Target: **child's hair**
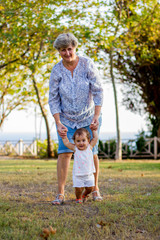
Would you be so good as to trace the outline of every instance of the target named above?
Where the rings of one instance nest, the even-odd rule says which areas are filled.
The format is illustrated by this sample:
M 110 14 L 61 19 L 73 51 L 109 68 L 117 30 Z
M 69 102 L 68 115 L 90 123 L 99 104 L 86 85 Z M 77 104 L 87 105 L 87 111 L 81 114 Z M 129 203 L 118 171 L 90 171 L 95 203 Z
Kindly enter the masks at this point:
M 88 141 L 90 141 L 91 136 L 88 130 L 84 128 L 79 128 L 81 129 L 77 129 L 74 134 L 72 139 L 75 140 L 76 135 L 80 135 L 79 136 L 83 134 L 83 133 L 87 133 L 86 134 Z

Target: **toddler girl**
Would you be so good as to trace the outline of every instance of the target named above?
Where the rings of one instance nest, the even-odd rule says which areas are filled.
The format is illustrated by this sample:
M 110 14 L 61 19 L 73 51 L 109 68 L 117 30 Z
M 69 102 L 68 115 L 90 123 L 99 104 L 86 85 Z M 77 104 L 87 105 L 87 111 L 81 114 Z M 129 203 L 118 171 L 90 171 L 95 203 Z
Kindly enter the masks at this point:
M 93 157 L 92 148 L 96 145 L 98 138 L 98 136 L 97 131 L 93 130 L 92 131 L 93 138 L 90 142 L 90 133 L 85 128 L 81 128 L 76 130 L 73 136 L 74 144 L 73 144 L 68 140 L 67 136 L 62 139 L 65 146 L 74 151 L 74 155 L 73 174 L 73 187 L 75 187 L 76 201 L 78 203 L 82 203 L 82 199 L 84 203 L 85 202 L 88 195 L 88 194 L 92 192 L 95 185 L 94 180 L 94 175 L 95 169 Z M 84 189 L 85 187 L 85 191 L 83 192 Z M 83 195 L 82 197 L 82 191 Z

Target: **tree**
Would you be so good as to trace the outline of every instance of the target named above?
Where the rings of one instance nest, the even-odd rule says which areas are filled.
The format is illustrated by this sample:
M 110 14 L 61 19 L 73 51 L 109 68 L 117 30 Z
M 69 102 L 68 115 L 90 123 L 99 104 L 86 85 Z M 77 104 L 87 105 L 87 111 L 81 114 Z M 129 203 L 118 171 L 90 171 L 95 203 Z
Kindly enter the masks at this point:
M 160 15 L 159 17 L 160 5 L 155 1 L 147 1 L 145 6 L 141 6 L 141 11 L 136 11 L 136 7 L 130 11 L 130 16 L 127 23 L 127 31 L 125 35 L 123 34 L 119 37 L 121 44 L 119 49 L 117 49 L 117 54 L 118 58 L 117 60 L 116 67 L 119 71 L 122 77 L 122 81 L 126 87 L 124 90 L 124 102 L 127 108 L 133 111 L 138 111 L 141 113 L 147 112 L 155 134 L 155 127 L 156 129 L 156 135 L 160 138 L 160 102 L 159 100 L 160 84 L 160 28 L 159 21 L 160 23 Z
M 23 109 L 23 105 L 27 106 L 27 104 L 31 101 L 39 105 L 42 115 L 45 120 L 48 144 L 48 157 L 52 156 L 50 133 L 49 124 L 47 114 L 45 107 L 47 103 L 46 98 L 47 91 L 43 91 L 39 89 L 44 89 L 44 81 L 42 86 L 40 81 L 34 77 L 36 76 L 37 63 L 43 65 L 48 64 L 56 58 L 50 54 L 54 52 L 52 44 L 53 39 L 59 34 L 59 32 L 66 28 L 63 24 L 60 23 L 60 19 L 62 14 L 62 8 L 60 12 L 58 9 L 62 1 L 38 1 L 10 1 L 3 1 L 0 9 L 2 14 L 1 23 L 1 37 L 0 44 L 2 52 L 2 57 L 0 63 L 0 68 L 2 71 L 3 78 L 8 80 L 9 84 L 6 84 L 6 81 L 1 82 L 2 89 L 1 102 L 1 107 L 3 111 L 1 115 L 1 125 L 8 116 L 15 108 L 19 109 Z M 25 75 L 18 70 L 21 68 L 25 71 Z M 16 101 L 9 100 L 11 94 L 13 99 Z M 67 1 L 63 1 L 64 5 L 68 2 Z M 29 84 L 30 88 L 26 88 Z M 32 98 L 28 97 L 32 94 Z M 3 98 L 5 94 L 7 97 Z M 36 96 L 37 100 L 33 97 Z M 55 31 L 52 31 L 53 27 Z M 44 79 L 48 82 L 48 79 Z M 43 101 L 44 97 L 46 101 Z M 18 77 L 14 77 L 18 75 Z M 25 89 L 25 91 L 21 90 Z
M 51 142 L 50 135 L 49 125 L 46 112 L 44 109 L 44 107 L 38 86 L 37 82 L 34 77 L 35 69 L 34 63 L 38 60 L 41 53 L 43 55 L 41 59 L 45 65 L 47 63 L 44 61 L 49 59 L 48 55 L 51 50 L 51 37 L 57 34 L 58 31 L 54 24 L 57 24 L 59 20 L 58 15 L 56 12 L 56 7 L 61 3 L 58 1 L 53 1 L 54 8 L 52 10 L 50 5 L 51 1 L 46 1 L 46 4 L 42 1 L 21 1 L 17 2 L 13 1 L 3 1 L 1 8 L 2 13 L 1 30 L 1 48 L 3 56 L 0 63 L 0 67 L 3 72 L 4 78 L 10 76 L 9 80 L 10 84 L 7 85 L 8 91 L 3 91 L 1 100 L 6 100 L 2 104 L 6 106 L 6 114 L 3 110 L 2 116 L 1 125 L 6 117 L 18 106 L 20 107 L 17 109 L 22 109 L 24 104 L 31 101 L 39 104 L 42 114 L 45 120 L 48 143 L 48 157 L 52 156 Z M 23 74 L 18 77 L 21 82 L 21 85 L 18 84 L 14 76 L 17 75 L 20 67 L 26 72 L 25 77 L 26 79 L 23 78 Z M 15 101 L 10 101 L 6 102 L 7 99 L 3 97 L 6 93 L 9 100 L 11 93 L 15 96 Z M 20 88 L 25 89 L 26 98 L 24 99 L 23 93 Z M 26 67 L 27 66 L 32 69 L 32 73 L 33 74 L 29 75 L 29 71 Z M 31 82 L 33 87 L 29 89 L 26 89 L 25 85 L 31 85 Z M 29 98 L 28 95 L 35 95 L 37 98 L 37 102 L 33 96 L 33 98 Z M 53 26 L 55 27 L 55 31 L 52 34 L 50 33 Z M 2 89 L 6 89 L 6 83 L 4 82 Z M 43 95 L 46 95 L 46 92 L 43 92 Z M 10 73 L 14 70 L 13 74 Z M 28 76 L 31 76 L 30 80 Z
M 117 43 L 117 36 L 120 30 L 119 28 L 121 21 L 121 17 L 116 21 L 113 13 L 116 3 L 112 1 L 107 2 L 105 1 L 97 1 L 96 9 L 92 8 L 94 14 L 90 16 L 87 26 L 84 26 L 84 34 L 83 39 L 86 44 L 85 45 L 88 54 L 96 60 L 101 66 L 105 72 L 108 67 L 113 88 L 115 104 L 116 120 L 117 143 L 116 147 L 115 160 L 122 160 L 122 147 L 121 142 L 119 122 L 118 105 L 116 86 L 115 80 L 117 77 L 115 72 L 114 61 L 115 54 L 114 54 Z M 85 38 L 90 41 L 88 43 Z M 120 13 L 120 10 L 116 11 Z M 87 19 L 88 21 L 88 16 Z M 81 32 L 82 34 L 82 29 Z
M 26 72 L 23 68 L 19 68 L 15 73 L 13 68 L 13 72 L 6 73 L 4 70 L 0 75 L 1 79 L 0 84 L 0 128 L 2 127 L 4 122 L 12 111 L 16 109 L 20 110 L 21 109 L 25 109 L 29 101 L 30 103 L 33 99 L 33 94 L 31 90 L 32 86 L 29 82 L 26 81 Z
M 44 87 L 44 81 L 39 81 L 40 67 L 46 68 L 50 73 L 51 69 L 51 65 L 49 70 L 47 66 L 52 62 L 57 60 L 57 54 L 55 54 L 52 44 L 58 34 L 67 30 L 74 17 L 74 13 L 78 17 L 79 9 L 83 4 L 76 1 L 60 0 L 52 0 L 42 1 L 44 0 L 22 1 L 7 0 L 1 2 L 0 10 L 2 14 L 0 29 L 1 31 L 1 35 L 0 44 L 2 52 L 2 57 L 0 61 L 0 67 L 7 78 L 10 73 L 12 68 L 14 68 L 14 74 L 17 73 L 20 66 L 25 66 L 25 70 L 27 73 L 26 79 L 32 83 L 33 88 L 28 92 L 31 94 L 35 94 L 37 100 L 33 100 L 39 105 L 41 112 L 46 124 L 47 137 L 48 141 L 48 156 L 51 156 L 50 132 L 46 109 L 45 110 L 46 100 L 43 101 L 48 91 L 49 90 L 43 91 Z M 10 102 L 7 108 L 11 110 L 6 114 L 6 118 L 12 110 L 17 106 L 15 103 L 13 108 Z M 15 83 L 14 94 L 17 95 L 17 86 Z M 23 78 L 21 78 L 22 82 L 21 89 L 23 84 L 25 85 L 26 83 Z M 44 78 L 48 83 L 48 79 L 44 77 L 44 74 L 41 74 Z M 27 98 L 28 101 L 33 101 L 32 99 Z M 19 105 L 23 103 L 20 100 Z M 11 77 L 9 81 L 12 81 Z

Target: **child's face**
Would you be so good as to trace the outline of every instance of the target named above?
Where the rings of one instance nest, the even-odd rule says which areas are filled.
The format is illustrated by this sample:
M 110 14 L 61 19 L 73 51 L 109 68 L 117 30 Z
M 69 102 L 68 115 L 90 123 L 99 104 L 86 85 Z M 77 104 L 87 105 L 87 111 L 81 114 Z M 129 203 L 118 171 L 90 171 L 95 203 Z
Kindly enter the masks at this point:
M 89 141 L 87 137 L 86 133 L 82 133 L 81 135 L 76 134 L 75 139 L 74 143 L 75 141 L 75 146 L 80 150 L 86 150 L 89 144 Z

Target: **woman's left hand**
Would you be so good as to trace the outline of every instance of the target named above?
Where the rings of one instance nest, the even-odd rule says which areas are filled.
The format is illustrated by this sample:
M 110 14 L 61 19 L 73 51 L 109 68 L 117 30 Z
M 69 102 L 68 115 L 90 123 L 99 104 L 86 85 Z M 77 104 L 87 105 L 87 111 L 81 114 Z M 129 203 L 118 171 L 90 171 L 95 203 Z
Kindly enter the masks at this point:
M 92 121 L 90 125 L 90 129 L 93 130 L 97 130 L 99 125 L 99 121 L 97 116 L 94 116 Z

